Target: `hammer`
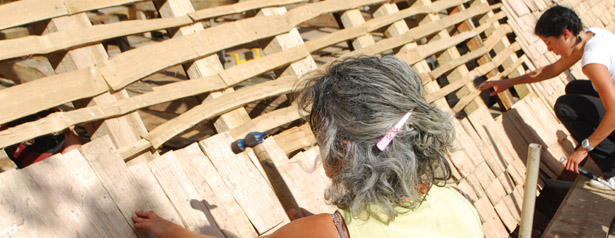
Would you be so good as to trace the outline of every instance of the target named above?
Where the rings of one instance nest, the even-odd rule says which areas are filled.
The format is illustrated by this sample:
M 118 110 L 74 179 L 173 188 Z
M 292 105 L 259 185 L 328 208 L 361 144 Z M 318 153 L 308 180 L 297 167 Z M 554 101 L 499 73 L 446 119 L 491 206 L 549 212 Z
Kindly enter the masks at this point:
M 603 179 L 597 176 L 591 172 L 586 170 L 580 166 L 578 166 L 579 173 L 585 176 L 590 179 L 593 179 L 601 183 L 609 188 L 613 190 L 615 190 L 615 188 Z M 560 163 L 562 163 L 566 158 L 567 157 L 563 156 L 560 159 Z
M 251 132 L 246 135 L 244 139 L 240 139 L 232 143 L 231 146 L 232 151 L 236 154 L 238 154 L 244 151 L 248 147 L 253 147 L 263 142 L 263 139 L 265 135 L 265 133 L 261 132 Z

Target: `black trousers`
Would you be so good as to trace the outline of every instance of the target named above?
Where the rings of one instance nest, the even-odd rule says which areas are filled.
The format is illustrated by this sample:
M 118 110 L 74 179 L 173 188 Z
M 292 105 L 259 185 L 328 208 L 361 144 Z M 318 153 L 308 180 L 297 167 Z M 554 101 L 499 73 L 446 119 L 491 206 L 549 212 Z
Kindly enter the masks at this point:
M 591 135 L 596 129 L 606 113 L 606 109 L 602 103 L 597 92 L 592 86 L 591 81 L 587 80 L 575 80 L 568 83 L 565 90 L 566 94 L 558 98 L 554 106 L 555 114 L 564 125 L 576 141 L 580 142 Z M 605 178 L 609 178 L 615 176 L 615 132 L 613 132 L 597 146 L 589 154 L 604 173 Z

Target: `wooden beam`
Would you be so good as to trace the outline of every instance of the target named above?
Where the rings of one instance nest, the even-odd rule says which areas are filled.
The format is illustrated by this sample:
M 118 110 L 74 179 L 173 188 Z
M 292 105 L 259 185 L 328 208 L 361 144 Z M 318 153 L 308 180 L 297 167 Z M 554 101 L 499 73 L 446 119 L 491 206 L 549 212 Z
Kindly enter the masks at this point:
M 211 137 L 200 142 L 201 147 L 224 180 L 225 184 L 229 187 L 235 199 L 239 204 L 258 232 L 262 234 L 281 223 L 290 222 L 279 202 L 275 197 L 275 194 L 264 178 L 244 154 L 234 154 L 231 150 L 230 145 L 233 141 L 229 134 L 225 132 Z M 243 176 L 236 176 L 239 174 Z

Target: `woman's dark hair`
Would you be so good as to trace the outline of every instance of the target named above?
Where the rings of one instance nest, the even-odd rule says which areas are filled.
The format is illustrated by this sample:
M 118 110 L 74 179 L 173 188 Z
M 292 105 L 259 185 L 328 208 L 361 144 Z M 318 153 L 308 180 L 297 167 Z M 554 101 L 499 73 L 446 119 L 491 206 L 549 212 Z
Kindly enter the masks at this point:
M 537 22 L 535 29 L 535 34 L 541 36 L 548 37 L 552 36 L 555 37 L 559 37 L 563 32 L 565 28 L 571 31 L 573 35 L 577 36 L 582 29 L 582 24 L 580 19 L 574 11 L 568 8 L 561 6 L 554 6 L 543 13 Z

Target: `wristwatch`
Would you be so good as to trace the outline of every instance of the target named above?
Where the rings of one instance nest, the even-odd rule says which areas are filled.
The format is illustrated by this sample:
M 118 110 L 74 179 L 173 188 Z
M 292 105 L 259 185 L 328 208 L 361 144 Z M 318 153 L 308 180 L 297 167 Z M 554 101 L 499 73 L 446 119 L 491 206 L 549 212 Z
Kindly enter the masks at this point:
M 594 148 L 595 147 L 591 147 L 589 143 L 589 140 L 588 139 L 584 139 L 581 143 L 581 146 L 588 150 L 588 151 L 592 151 Z

